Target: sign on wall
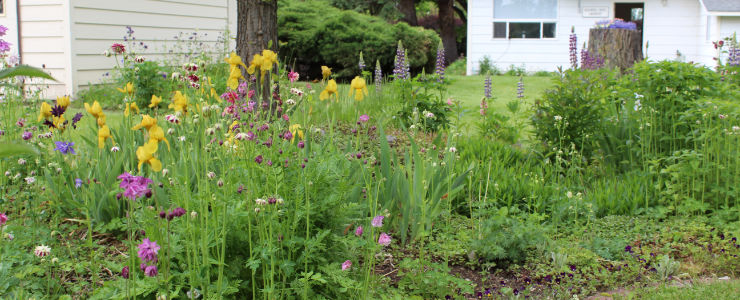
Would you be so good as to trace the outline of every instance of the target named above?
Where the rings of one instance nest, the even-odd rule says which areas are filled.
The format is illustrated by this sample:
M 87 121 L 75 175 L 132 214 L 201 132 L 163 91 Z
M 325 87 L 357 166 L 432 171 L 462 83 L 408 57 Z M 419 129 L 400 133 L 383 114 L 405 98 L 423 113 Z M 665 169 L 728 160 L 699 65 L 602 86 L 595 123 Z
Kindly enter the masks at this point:
M 582 16 L 588 18 L 608 18 L 609 16 L 609 8 L 606 6 L 594 6 L 592 7 L 583 7 L 582 10 Z

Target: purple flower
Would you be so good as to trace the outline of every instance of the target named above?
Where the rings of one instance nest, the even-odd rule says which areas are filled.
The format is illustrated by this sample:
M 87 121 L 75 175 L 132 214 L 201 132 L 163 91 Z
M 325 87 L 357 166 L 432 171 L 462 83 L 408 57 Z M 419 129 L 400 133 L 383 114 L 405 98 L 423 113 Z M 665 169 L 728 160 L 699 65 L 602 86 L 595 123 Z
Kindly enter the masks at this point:
M 124 195 L 131 200 L 135 200 L 138 198 L 148 194 L 150 191 L 148 185 L 152 183 L 152 180 L 142 176 L 134 176 L 126 172 L 116 177 L 121 180 L 119 187 L 124 189 Z
M 292 132 L 288 131 L 286 131 L 283 135 L 283 137 L 284 139 L 289 141 L 293 139 L 293 135 Z
M 139 250 L 138 255 L 143 261 L 150 262 L 156 262 L 157 258 L 158 250 L 161 248 L 155 242 L 151 241 L 147 238 L 145 238 L 140 245 L 138 245 Z
M 368 122 L 370 118 L 368 115 L 364 114 L 359 117 L 359 121 L 363 123 Z
M 632 252 L 632 247 L 628 245 L 627 245 L 624 250 L 625 250 L 625 252 L 633 253 Z
M 255 159 L 255 162 L 259 164 L 261 164 L 263 162 L 263 158 L 262 155 L 258 155 Z
M 362 226 L 358 226 L 355 231 L 355 235 L 358 237 L 362 236 L 363 232 L 363 228 Z
M 404 80 L 409 78 L 408 63 L 406 59 L 406 52 L 403 46 L 401 41 L 399 39 L 397 50 L 394 66 L 393 74 L 394 74 L 396 80 Z
M 81 113 L 76 113 L 72 120 L 72 127 L 76 129 L 76 123 L 80 121 L 83 116 L 83 114 Z
M 378 240 L 378 243 L 384 246 L 388 246 L 391 242 L 391 237 L 385 233 L 381 233 Z
M 364 61 L 362 52 L 360 52 L 359 63 L 358 61 L 358 66 L 361 72 L 363 71 L 366 66 Z
M 8 28 L 3 25 L 0 25 L 0 36 L 5 36 L 7 32 Z
M 173 209 L 172 212 L 170 214 L 171 216 L 176 217 L 180 217 L 186 214 L 186 210 L 180 207 Z
M 74 144 L 74 142 L 55 141 L 56 148 L 53 150 L 61 152 L 63 154 L 70 154 L 68 153 L 76 154 L 73 148 Z
M 577 49 L 577 37 L 575 33 L 574 32 L 574 27 L 572 27 L 571 32 L 572 32 L 569 38 L 569 49 L 571 68 L 575 70 L 578 66 Z
M 76 178 L 75 181 L 75 188 L 79 188 L 81 187 L 83 182 L 80 178 Z
M 299 141 L 297 144 L 297 147 L 301 149 L 303 149 L 305 147 L 305 143 L 303 141 Z
M 130 278 L 129 277 L 129 268 L 130 267 L 126 266 L 122 269 L 121 274 L 121 276 L 126 279 Z
M 145 270 L 144 271 L 145 275 L 149 277 L 154 277 L 158 275 L 157 267 L 154 265 L 151 266 L 146 266 Z
M 378 215 L 372 219 L 371 224 L 374 227 L 382 227 L 383 225 L 383 219 L 386 218 L 382 215 Z
M 484 95 L 486 99 L 490 99 L 492 95 L 491 96 L 492 88 L 492 82 L 490 74 L 486 77 L 484 84 Z
M 344 263 L 343 262 L 341 267 L 343 272 L 344 271 L 350 269 L 352 265 L 352 262 L 350 260 L 346 260 Z
M 437 50 L 437 51 L 435 67 L 435 72 L 438 77 L 437 76 L 437 80 L 440 84 L 444 81 L 445 77 L 445 53 L 444 48 L 441 42 L 440 43 Z
M 375 87 L 375 91 L 378 92 L 379 92 L 381 88 L 382 78 L 382 71 L 380 67 L 379 60 L 377 60 L 376 63 L 376 67 L 374 77 Z
M 5 225 L 8 219 L 7 215 L 4 213 L 0 213 L 0 226 L 1 226 Z
M 517 97 L 518 99 L 522 99 L 524 96 L 524 91 L 523 76 L 520 76 L 520 79 L 518 83 L 517 84 Z
M 32 138 L 33 136 L 33 134 L 32 133 L 28 131 L 24 131 L 22 135 L 23 140 L 28 140 Z
M 7 41 L 0 39 L 0 53 L 8 52 L 10 50 L 10 46 L 12 44 L 7 42 Z

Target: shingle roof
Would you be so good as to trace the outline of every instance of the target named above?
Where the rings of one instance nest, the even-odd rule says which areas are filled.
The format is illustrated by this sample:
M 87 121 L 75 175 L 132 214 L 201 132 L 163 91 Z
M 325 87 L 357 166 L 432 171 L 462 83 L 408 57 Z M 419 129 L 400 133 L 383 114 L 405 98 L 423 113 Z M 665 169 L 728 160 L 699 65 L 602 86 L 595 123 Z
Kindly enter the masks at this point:
M 704 5 L 709 12 L 740 12 L 740 0 L 702 0 Z

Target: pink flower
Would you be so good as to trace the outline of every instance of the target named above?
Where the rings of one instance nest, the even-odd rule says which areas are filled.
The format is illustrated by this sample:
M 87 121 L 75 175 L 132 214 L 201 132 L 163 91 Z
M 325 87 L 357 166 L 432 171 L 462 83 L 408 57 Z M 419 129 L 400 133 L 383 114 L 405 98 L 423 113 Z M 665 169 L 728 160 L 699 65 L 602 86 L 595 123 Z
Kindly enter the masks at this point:
M 299 76 L 300 75 L 292 70 L 288 73 L 288 77 L 291 83 L 292 83 L 298 80 Z
M 359 121 L 364 123 L 365 122 L 369 121 L 369 116 L 365 114 L 364 114 L 359 117 Z
M 724 119 L 728 116 L 721 114 L 719 114 L 719 118 L 722 119 Z
M 372 221 L 371 220 L 371 225 L 374 227 L 381 227 L 383 226 L 383 222 L 384 216 L 380 215 L 375 217 L 374 217 Z
M 154 265 L 151 266 L 146 266 L 145 270 L 144 271 L 145 275 L 149 277 L 154 277 L 158 275 L 157 267 Z
M 152 262 L 157 262 L 157 255 L 160 248 L 155 242 L 151 241 L 146 237 L 138 247 L 139 248 L 138 255 L 143 261 Z M 155 270 L 156 272 L 156 267 Z
M 352 264 L 353 263 L 349 260 L 347 260 L 343 263 L 342 264 L 342 271 L 344 271 L 351 268 Z
M 0 213 L 0 226 L 1 226 L 5 225 L 8 219 L 7 215 L 4 213 Z
M 452 106 L 454 105 L 453 100 L 452 98 L 448 98 L 446 103 L 448 103 L 446 104 Z
M 484 109 L 480 109 L 479 112 L 481 116 L 486 115 L 486 110 Z
M 255 90 L 249 90 L 248 93 L 248 97 L 249 99 L 253 98 L 255 94 Z
M 391 237 L 385 233 L 381 233 L 378 240 L 378 243 L 384 246 L 388 246 L 391 242 Z
M 358 226 L 355 231 L 355 235 L 358 237 L 362 236 L 363 232 L 363 228 L 362 226 Z
M 122 269 L 121 274 L 121 276 L 126 279 L 130 278 L 129 277 L 129 268 L 130 267 L 126 266 Z
M 115 43 L 111 45 L 111 49 L 115 52 L 113 53 L 120 54 L 125 53 L 125 46 L 119 43 Z

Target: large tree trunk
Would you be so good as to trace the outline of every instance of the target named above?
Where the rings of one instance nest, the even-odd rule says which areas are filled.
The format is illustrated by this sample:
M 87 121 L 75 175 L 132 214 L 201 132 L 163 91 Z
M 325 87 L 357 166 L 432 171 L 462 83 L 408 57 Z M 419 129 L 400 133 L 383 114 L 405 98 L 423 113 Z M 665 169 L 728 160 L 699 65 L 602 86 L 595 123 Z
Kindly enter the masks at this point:
M 418 21 L 416 13 L 415 4 L 415 0 L 400 0 L 398 6 L 399 11 L 403 14 L 402 20 L 412 26 L 418 26 Z
M 260 53 L 265 49 L 269 49 L 277 52 L 278 41 L 277 28 L 277 0 L 237 0 L 237 20 L 238 18 L 236 46 L 237 53 L 247 65 L 254 55 Z M 265 80 L 261 80 L 258 74 L 256 84 L 260 86 L 263 104 L 270 107 L 270 111 L 274 113 L 277 103 L 271 102 L 272 92 L 269 81 L 269 77 L 278 72 L 277 68 L 273 68 L 272 74 L 267 74 Z
M 642 43 L 642 36 L 640 31 L 623 29 L 591 29 L 589 33 L 588 51 L 590 56 L 596 56 L 604 59 L 606 66 L 611 67 L 617 67 L 623 70 L 630 68 L 636 62 L 643 60 Z
M 454 62 L 458 57 L 456 38 L 455 21 L 455 12 L 453 8 L 454 0 L 437 0 L 439 11 L 438 23 L 440 30 L 440 36 L 445 49 L 446 58 L 447 64 Z

